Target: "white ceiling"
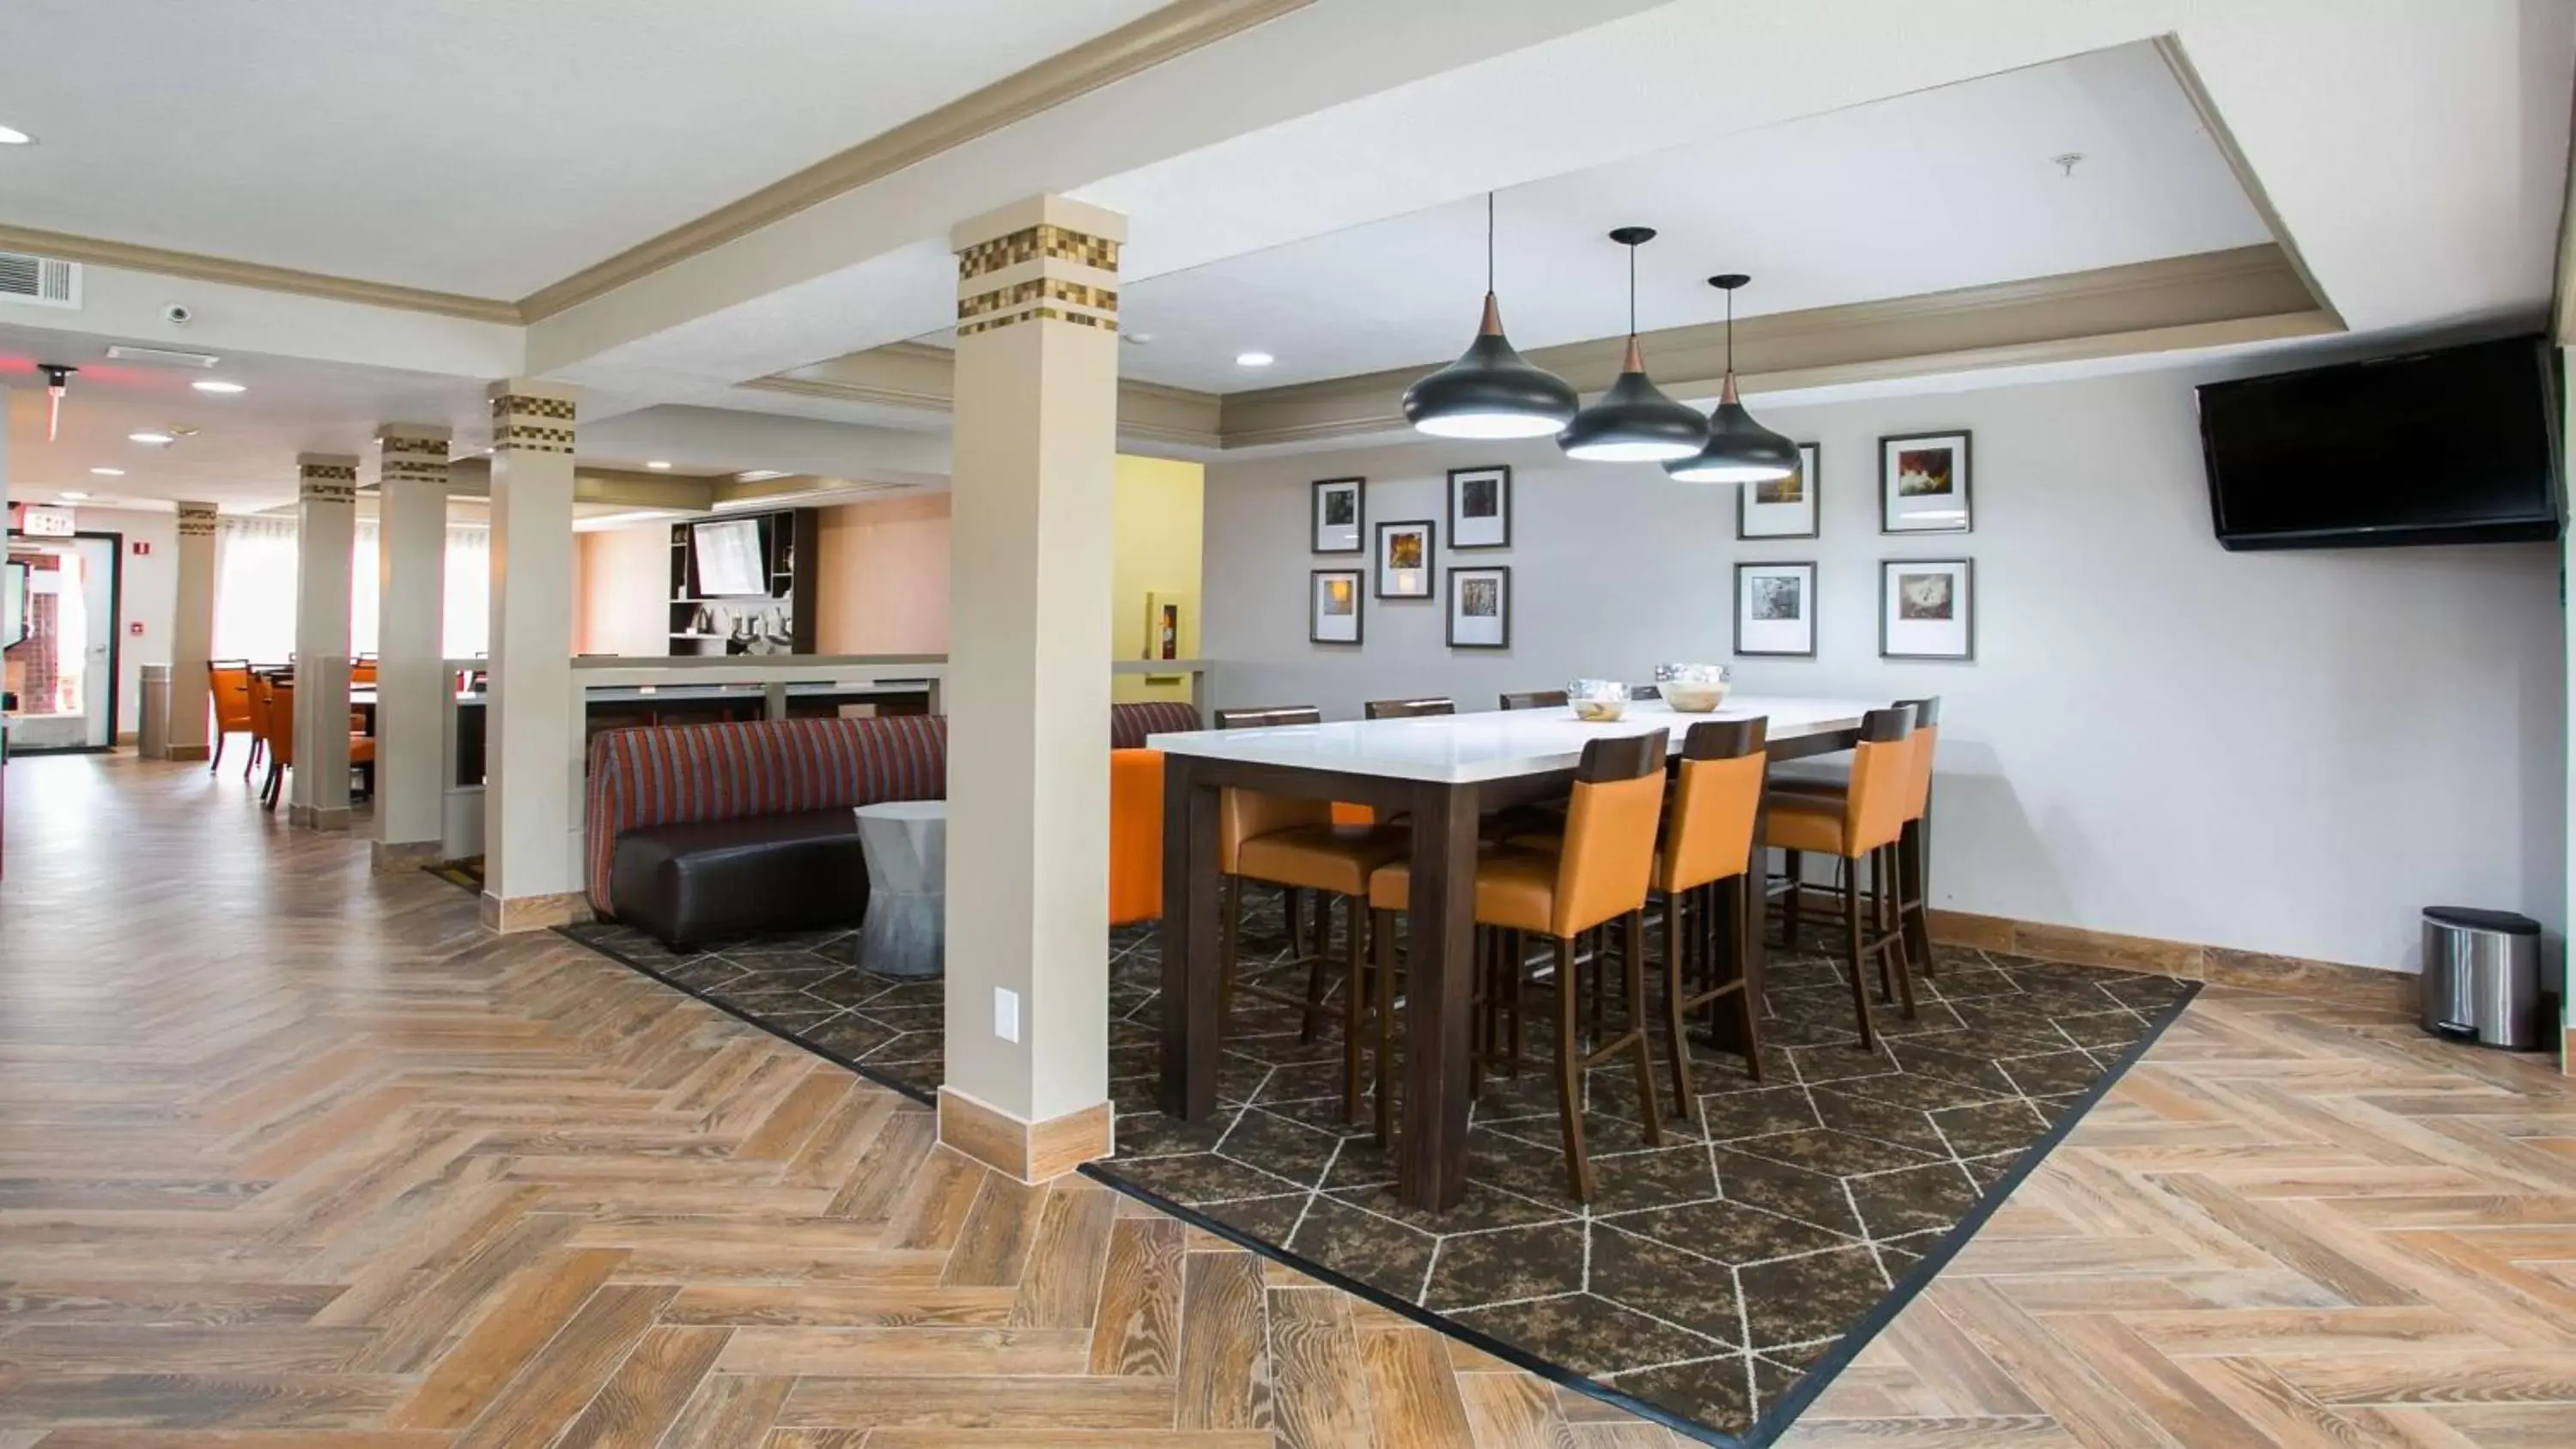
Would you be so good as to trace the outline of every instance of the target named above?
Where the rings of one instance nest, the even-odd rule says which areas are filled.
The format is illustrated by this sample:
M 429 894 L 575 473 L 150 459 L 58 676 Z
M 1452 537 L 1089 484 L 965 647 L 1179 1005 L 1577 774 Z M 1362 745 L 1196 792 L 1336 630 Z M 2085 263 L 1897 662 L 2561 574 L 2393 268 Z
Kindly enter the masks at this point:
M 1158 7 L 1159 0 L 767 0 L 741 9 L 687 0 L 286 0 L 11 0 L 0 57 L 0 122 L 38 137 L 38 145 L 0 149 L 0 222 L 479 296 L 515 298 Z
M 1625 258 L 1605 234 L 1619 224 L 1653 225 L 1661 234 L 1638 254 L 1639 324 L 1645 330 L 1719 320 L 1725 303 L 1704 279 L 1725 270 L 1751 273 L 1738 315 L 1797 310 L 2036 277 L 2256 244 L 2271 236 L 2154 46 L 2137 43 L 1728 136 L 1695 139 L 1643 156 L 1507 189 L 1497 194 L 1497 280 L 1509 336 L 1524 349 L 1620 333 L 1625 324 Z M 1153 340 L 1121 349 L 1124 376 L 1216 393 L 1297 383 L 1449 358 L 1472 336 L 1483 286 L 1485 204 L 1477 197 L 1129 284 L 1122 291 L 1122 327 Z M 1246 349 L 1272 353 L 1275 365 L 1246 370 L 1233 362 Z M 2070 176 L 2051 158 L 2082 153 Z

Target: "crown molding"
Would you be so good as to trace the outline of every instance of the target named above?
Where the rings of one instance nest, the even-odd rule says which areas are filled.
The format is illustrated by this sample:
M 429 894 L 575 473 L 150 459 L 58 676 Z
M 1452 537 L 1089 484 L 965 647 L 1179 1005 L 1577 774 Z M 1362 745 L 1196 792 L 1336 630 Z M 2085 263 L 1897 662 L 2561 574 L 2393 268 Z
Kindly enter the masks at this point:
M 527 322 L 541 321 L 658 271 L 1056 106 L 1311 4 L 1314 0 L 1176 0 L 1136 20 L 1046 59 L 520 298 L 517 309 Z
M 1747 392 L 1788 390 L 2216 346 L 2343 331 L 2342 321 L 2318 303 L 2281 247 L 2269 244 L 1979 287 L 1738 319 L 1735 340 L 1740 386 Z M 1437 363 L 1223 396 L 1218 430 L 1227 450 L 1371 437 L 1406 430 L 1399 403 L 1405 386 Z M 1639 339 L 1660 387 L 1677 397 L 1715 397 L 1724 374 L 1724 325 L 1702 324 L 1642 334 Z M 1618 373 L 1625 338 L 1604 338 L 1530 351 L 1525 355 L 1588 394 L 1605 389 Z
M 899 342 L 739 384 L 740 388 L 857 404 L 942 413 L 952 409 L 954 355 L 949 349 L 915 342 Z M 1218 429 L 1221 401 L 1216 394 L 1124 379 L 1119 383 L 1117 431 L 1121 437 L 1183 449 L 1214 451 L 1224 446 Z
M 520 308 L 512 302 L 343 277 L 228 258 L 0 224 L 0 250 L 30 252 L 88 264 L 360 304 L 451 316 L 482 322 L 518 325 L 524 321 Z
M 2336 330 L 2347 330 L 2345 322 L 2303 257 L 2293 236 L 2206 87 L 2177 35 L 2169 33 L 2155 38 L 2154 47 L 2257 214 L 2319 309 L 2334 317 Z

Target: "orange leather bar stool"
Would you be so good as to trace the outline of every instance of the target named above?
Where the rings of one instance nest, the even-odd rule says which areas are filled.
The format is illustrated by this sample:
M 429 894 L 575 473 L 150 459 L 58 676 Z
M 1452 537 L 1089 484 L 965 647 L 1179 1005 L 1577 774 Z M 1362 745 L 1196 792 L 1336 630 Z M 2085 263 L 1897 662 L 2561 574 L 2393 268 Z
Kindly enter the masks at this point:
M 219 768 L 228 737 L 234 733 L 251 733 L 250 696 L 250 666 L 247 660 L 209 661 L 208 669 L 210 697 L 215 733 L 210 772 Z M 252 747 L 255 752 L 258 744 L 255 738 Z
M 1902 1014 L 1910 1020 L 1916 1012 L 1900 934 L 1886 916 L 1886 885 L 1894 879 L 1893 850 L 1901 832 L 1917 754 L 1914 706 L 1898 705 L 1866 713 L 1853 758 L 1849 789 L 1839 798 L 1782 794 L 1769 801 L 1764 844 L 1793 852 L 1812 851 L 1835 856 L 1844 863 L 1841 891 L 1847 960 L 1863 1049 L 1874 1048 L 1876 1039 L 1866 988 L 1866 964 L 1873 956 L 1880 960 L 1883 990 L 1890 973 L 1901 992 Z M 1864 928 L 1858 866 L 1866 858 L 1874 863 L 1869 920 Z
M 1558 1038 L 1557 1055 L 1560 1116 L 1572 1190 L 1589 1203 L 1594 1188 L 1582 1126 L 1583 1071 L 1623 1054 L 1631 1056 L 1647 1145 L 1663 1141 L 1645 1010 L 1642 915 L 1654 869 L 1655 845 L 1665 783 L 1666 731 L 1588 741 L 1575 773 L 1562 849 L 1556 852 L 1504 847 L 1480 858 L 1474 883 L 1476 923 L 1488 930 L 1486 961 L 1500 961 L 1504 979 L 1487 985 L 1488 1002 L 1497 987 L 1516 992 L 1521 958 L 1511 944 L 1516 933 L 1544 936 L 1554 942 Z M 1630 1015 L 1624 1031 L 1584 1053 L 1578 1038 L 1576 938 L 1592 932 L 1605 939 L 1613 922 L 1624 925 L 1623 965 Z M 1409 909 L 1409 866 L 1399 861 L 1379 870 L 1371 881 L 1370 904 L 1379 915 L 1378 1093 L 1380 1133 L 1386 1132 L 1390 1086 L 1392 980 L 1389 913 Z M 1590 958 L 1596 970 L 1606 969 L 1606 955 L 1596 948 Z
M 1932 697 L 1895 702 L 1916 708 L 1916 768 L 1906 792 L 1905 824 L 1896 847 L 1896 915 L 1909 963 L 1931 976 L 1936 973 L 1928 932 L 1928 814 L 1939 727 L 1940 699 Z M 1794 793 L 1840 800 L 1850 788 L 1845 775 L 1777 774 L 1769 782 L 1775 799 Z M 1799 861 L 1793 853 L 1788 862 L 1794 900 Z
M 370 655 L 360 655 L 351 663 L 350 678 L 352 685 L 372 685 L 378 682 L 379 664 L 377 659 Z
M 1719 1002 L 1731 1003 L 1737 1014 L 1751 1078 L 1761 1080 L 1755 987 L 1745 976 L 1745 944 L 1754 902 L 1755 827 L 1765 781 L 1767 719 L 1694 723 L 1684 740 L 1655 865 L 1654 885 L 1665 897 L 1664 942 L 1667 1048 L 1683 1121 L 1696 1117 L 1696 1096 L 1685 1030 L 1689 1013 Z
M 1162 914 L 1163 793 L 1164 765 L 1162 752 L 1148 749 L 1114 749 L 1110 753 L 1109 924 L 1114 927 L 1156 919 Z
M 268 810 L 274 811 L 282 794 L 286 771 L 294 768 L 294 715 L 295 685 L 289 681 L 269 685 L 270 704 L 269 775 L 263 789 L 263 803 Z M 348 761 L 353 768 L 363 767 L 371 769 L 375 758 L 376 741 L 361 730 L 359 716 L 352 715 Z
M 1452 715 L 1456 713 L 1454 700 L 1443 697 L 1367 701 L 1364 705 L 1364 717 L 1370 720 Z
M 1499 709 L 1511 711 L 1563 707 L 1568 703 L 1568 693 L 1563 690 L 1505 692 L 1500 695 Z
M 274 681 L 268 675 L 252 674 L 248 686 L 249 714 L 253 744 L 243 776 L 247 779 L 263 759 L 271 754 L 274 731 Z
M 1221 730 L 1321 724 L 1320 710 L 1314 706 L 1270 706 L 1214 710 L 1215 727 Z M 1304 932 L 1308 929 L 1302 892 L 1294 888 L 1283 889 L 1283 908 L 1292 953 L 1304 957 Z M 1365 806 L 1334 801 L 1329 810 L 1330 824 L 1363 827 L 1376 823 L 1374 811 Z M 1319 903 L 1317 916 L 1312 925 L 1319 954 L 1329 938 L 1329 924 Z

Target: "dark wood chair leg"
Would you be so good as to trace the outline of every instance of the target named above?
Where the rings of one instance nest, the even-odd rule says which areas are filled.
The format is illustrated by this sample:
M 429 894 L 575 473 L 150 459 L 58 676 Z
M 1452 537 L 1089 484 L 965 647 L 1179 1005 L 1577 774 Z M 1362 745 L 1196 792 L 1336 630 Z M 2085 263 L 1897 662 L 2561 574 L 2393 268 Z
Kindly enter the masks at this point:
M 1507 1072 L 1516 1078 L 1522 1065 L 1525 1046 L 1523 1002 L 1523 981 L 1527 968 L 1527 938 L 1520 930 L 1504 932 L 1506 1006 L 1508 1041 L 1505 1060 Z
M 1905 825 L 1896 848 L 1898 860 L 1899 924 L 1905 938 L 1910 963 L 1928 978 L 1935 976 L 1937 968 L 1928 934 L 1927 823 L 1919 819 Z
M 1876 1036 L 1870 1008 L 1862 923 L 1856 873 L 1845 873 L 1842 882 L 1842 905 L 1845 917 L 1847 961 L 1863 1050 L 1875 1050 Z
M 1583 1054 L 1578 1041 L 1574 943 L 1566 938 L 1556 938 L 1556 957 L 1558 1012 L 1558 1089 L 1562 1135 L 1572 1190 L 1578 1201 L 1589 1203 L 1593 1196 L 1593 1180 L 1583 1137 L 1582 1100 Z
M 214 746 L 210 764 L 210 773 L 219 772 L 224 750 L 228 737 L 219 730 L 215 736 Z
M 1647 1000 L 1645 992 L 1643 908 L 1625 915 L 1622 948 L 1623 981 L 1626 999 L 1626 1025 L 1634 1063 L 1636 1089 L 1644 1119 L 1645 1139 L 1650 1146 L 1660 1146 L 1663 1140 L 1658 1090 L 1654 1078 Z
M 1882 851 L 1882 865 L 1889 884 L 1888 891 L 1890 910 L 1887 924 L 1886 957 L 1895 981 L 1901 1016 L 1909 1021 L 1917 1018 L 1917 1007 L 1911 979 L 1911 964 L 1903 917 L 1901 869 L 1898 850 L 1892 846 Z
M 1302 1043 L 1311 1043 L 1319 1033 L 1321 1024 L 1328 1014 L 1326 1006 L 1330 985 L 1330 922 L 1333 896 L 1317 890 L 1313 893 L 1315 910 L 1313 928 L 1306 938 L 1312 948 L 1308 958 L 1307 984 L 1300 1039 Z M 1292 941 L 1297 937 L 1292 930 Z
M 1685 930 L 1686 899 L 1691 892 L 1679 892 L 1666 896 L 1664 931 L 1666 1036 L 1676 1094 L 1676 1116 L 1686 1127 L 1697 1120 L 1696 1103 L 1683 1006 L 1688 997 L 1683 951 L 1692 934 Z
M 1382 1149 L 1392 1142 L 1393 1026 L 1395 968 L 1393 911 L 1371 911 L 1371 947 L 1375 962 L 1372 972 L 1375 999 L 1374 1022 L 1376 1045 L 1373 1140 Z
M 1801 924 L 1801 905 L 1803 893 L 1803 867 L 1802 852 L 1784 849 L 1785 873 L 1788 887 L 1783 902 L 1783 932 L 1782 943 L 1784 948 L 1793 950 L 1797 947 Z
M 1725 954 L 1725 965 L 1713 967 L 1713 971 L 1723 970 L 1738 985 L 1733 997 L 1740 1019 L 1743 1047 L 1750 1079 L 1758 1082 L 1764 1079 L 1757 1019 L 1762 1007 L 1754 982 L 1748 977 L 1744 933 L 1740 923 L 1750 912 L 1750 894 L 1760 888 L 1751 873 L 1737 878 L 1731 890 L 1719 887 L 1721 897 L 1734 901 L 1736 922 L 1720 929 L 1713 943 Z
M 1347 898 L 1345 954 L 1346 984 L 1343 1016 L 1345 1073 L 1345 1122 L 1355 1124 L 1361 1120 L 1361 1095 L 1363 1083 L 1363 1032 L 1372 1003 L 1367 989 L 1367 973 L 1362 922 L 1364 902 L 1356 897 Z

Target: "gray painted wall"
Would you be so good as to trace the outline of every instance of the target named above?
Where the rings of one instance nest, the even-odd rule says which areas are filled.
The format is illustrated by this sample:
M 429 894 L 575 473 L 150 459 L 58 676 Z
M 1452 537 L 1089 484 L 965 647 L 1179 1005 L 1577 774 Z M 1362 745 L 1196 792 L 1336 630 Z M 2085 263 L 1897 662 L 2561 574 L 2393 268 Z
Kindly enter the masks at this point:
M 1675 484 L 1650 465 L 1572 464 L 1550 444 L 1419 444 L 1214 465 L 1208 472 L 1205 641 L 1220 704 L 1312 703 L 1347 718 L 1369 697 L 1449 692 L 1466 708 L 1492 708 L 1499 690 L 1553 687 L 1578 673 L 1646 680 L 1659 659 L 1727 661 L 1750 693 L 1944 697 L 1933 896 L 1943 908 L 2416 971 L 2418 909 L 2439 902 L 2511 908 L 2563 926 L 2565 673 L 2555 545 L 2229 555 L 2212 538 L 2190 389 L 2209 372 L 2163 372 L 1760 411 L 1766 423 L 1823 447 L 1821 540 L 1736 542 L 1731 488 Z M 1441 518 L 1439 567 L 1485 561 L 1513 566 L 1515 647 L 1501 654 L 1444 647 L 1443 601 L 1368 603 L 1363 648 L 1308 645 L 1304 607 L 1308 569 L 1345 562 L 1307 553 L 1308 481 L 1366 474 L 1368 519 Z M 1964 665 L 1876 658 L 1879 559 L 1965 555 L 1977 563 L 1977 660 Z M 1954 428 L 1974 430 L 1974 533 L 1884 538 L 1877 530 L 1877 436 Z M 1819 562 L 1819 656 L 1812 661 L 1731 658 L 1732 563 L 1763 558 Z M 1494 461 L 1515 467 L 1514 548 L 1453 556 L 1447 548 L 1444 470 Z

